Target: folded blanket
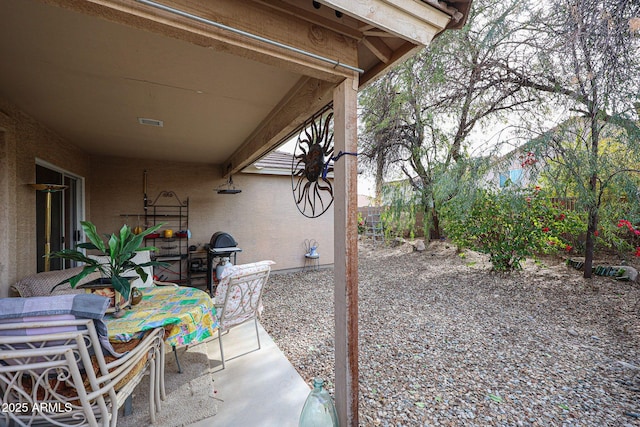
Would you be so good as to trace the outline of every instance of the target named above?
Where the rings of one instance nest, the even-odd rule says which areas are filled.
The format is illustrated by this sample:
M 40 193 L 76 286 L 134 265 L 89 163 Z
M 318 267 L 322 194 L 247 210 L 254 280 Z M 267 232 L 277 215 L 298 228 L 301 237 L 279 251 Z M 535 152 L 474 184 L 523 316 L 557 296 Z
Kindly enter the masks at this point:
M 72 316 L 79 318 L 93 319 L 100 342 L 104 350 L 116 357 L 123 355 L 115 351 L 109 341 L 107 327 L 103 320 L 105 312 L 109 304 L 109 298 L 92 294 L 66 294 L 43 297 L 21 298 L 0 298 L 0 323 L 25 323 L 37 321 L 58 320 Z M 20 334 L 42 333 L 47 331 L 39 328 L 36 332 L 30 332 L 26 330 L 20 330 Z M 6 331 L 2 335 L 7 335 L 11 331 Z

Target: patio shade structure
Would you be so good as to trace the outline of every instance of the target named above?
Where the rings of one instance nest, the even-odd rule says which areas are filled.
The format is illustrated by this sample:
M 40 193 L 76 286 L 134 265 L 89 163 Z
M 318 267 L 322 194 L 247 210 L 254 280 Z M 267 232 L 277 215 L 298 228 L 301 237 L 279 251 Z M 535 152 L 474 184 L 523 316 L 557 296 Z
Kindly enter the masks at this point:
M 34 192 L 27 184 L 35 181 L 35 163 L 41 161 L 79 178 L 82 204 L 78 219 L 92 219 L 101 230 L 125 212 L 132 212 L 126 201 L 139 196 L 137 180 L 146 163 L 184 164 L 197 171 L 203 170 L 222 183 L 280 145 L 284 138 L 329 104 L 333 102 L 335 151 L 355 152 L 357 144 L 357 92 L 394 66 L 418 51 L 444 30 L 462 28 L 472 1 L 400 0 L 245 0 L 144 0 L 0 0 L 0 54 L 6 59 L 0 69 L 0 199 L 7 202 L 0 207 L 0 229 L 8 230 L 8 237 L 0 240 L 0 296 L 7 296 L 9 284 L 36 271 Z M 334 222 L 336 361 L 336 402 L 341 425 L 358 425 L 357 314 L 357 160 L 347 155 L 334 164 Z M 190 226 L 202 242 L 211 234 L 205 219 L 214 208 L 252 195 L 244 185 L 242 193 L 234 197 L 192 198 Z M 105 159 L 117 158 L 111 170 L 104 170 Z M 206 183 L 206 194 L 211 194 L 216 183 Z M 173 176 L 168 172 L 161 178 L 170 183 Z

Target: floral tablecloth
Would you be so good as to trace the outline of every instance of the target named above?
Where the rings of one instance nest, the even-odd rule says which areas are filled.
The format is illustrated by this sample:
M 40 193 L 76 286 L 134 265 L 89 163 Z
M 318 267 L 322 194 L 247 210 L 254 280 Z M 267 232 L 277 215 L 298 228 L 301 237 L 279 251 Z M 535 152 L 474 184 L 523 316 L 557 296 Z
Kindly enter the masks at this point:
M 208 294 L 198 289 L 189 287 L 156 286 L 147 288 L 139 288 L 143 295 L 142 302 L 126 310 L 126 314 L 120 318 L 115 318 L 110 315 L 105 316 L 110 342 L 127 342 L 135 338 L 139 338 L 145 331 L 160 327 L 165 327 L 165 343 L 177 347 L 201 342 L 213 336 L 218 326 L 215 309 L 212 300 Z

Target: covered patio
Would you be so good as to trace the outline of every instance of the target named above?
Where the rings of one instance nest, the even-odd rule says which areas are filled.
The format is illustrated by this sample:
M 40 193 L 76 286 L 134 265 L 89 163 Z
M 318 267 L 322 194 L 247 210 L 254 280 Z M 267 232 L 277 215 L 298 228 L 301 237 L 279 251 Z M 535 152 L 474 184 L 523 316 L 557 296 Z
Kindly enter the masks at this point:
M 323 216 L 311 219 L 299 214 L 290 191 L 266 179 L 253 180 L 240 172 L 299 132 L 315 114 L 331 105 L 333 114 L 333 153 L 357 151 L 357 92 L 399 62 L 411 56 L 441 32 L 463 26 L 471 0 L 450 1 L 382 0 L 357 1 L 343 0 L 295 0 L 207 1 L 169 0 L 156 3 L 148 0 L 1 0 L 0 5 L 0 52 L 4 60 L 0 72 L 0 211 L 0 297 L 8 297 L 11 284 L 40 270 L 44 229 L 41 197 L 30 184 L 51 183 L 68 185 L 66 191 L 55 194 L 52 251 L 84 241 L 78 222 L 90 219 L 102 233 L 116 231 L 125 221 L 135 225 L 144 216 L 148 199 L 170 190 L 189 201 L 189 246 L 203 246 L 215 231 L 228 231 L 241 243 L 243 251 L 238 264 L 273 258 L 276 270 L 301 268 L 299 244 L 317 229 L 326 226 L 334 232 L 322 236 L 323 261 L 335 264 L 336 400 L 341 425 L 358 425 L 357 211 L 356 156 L 336 158 L 332 194 L 335 201 Z M 237 195 L 219 195 L 213 190 L 231 182 L 244 190 Z M 291 203 L 289 210 L 274 209 Z M 327 151 L 323 163 L 328 163 L 331 156 Z
M 194 427 L 203 427 L 213 425 L 229 426 L 233 425 L 252 426 L 297 426 L 301 411 L 310 388 L 263 328 L 259 326 L 262 348 L 258 351 L 253 324 L 249 323 L 231 330 L 225 337 L 225 353 L 229 355 L 225 369 L 221 369 L 221 360 L 217 339 L 186 349 L 179 349 L 180 359 L 201 366 L 191 369 L 187 366 L 182 366 L 185 371 L 181 374 L 177 372 L 175 361 L 170 354 L 167 359 L 166 374 L 170 399 L 158 413 L 156 425 L 160 427 L 182 424 Z M 118 425 L 124 427 L 147 425 L 149 413 L 146 409 L 145 383 L 140 385 L 133 399 L 133 414 L 119 418 Z M 187 404 L 190 410 L 184 411 Z

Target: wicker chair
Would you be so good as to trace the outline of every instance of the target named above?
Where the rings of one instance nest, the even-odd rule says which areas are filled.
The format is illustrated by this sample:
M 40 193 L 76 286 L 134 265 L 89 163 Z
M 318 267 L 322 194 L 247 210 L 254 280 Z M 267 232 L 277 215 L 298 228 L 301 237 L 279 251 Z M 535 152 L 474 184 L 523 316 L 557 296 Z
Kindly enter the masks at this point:
M 138 344 L 119 357 L 114 356 L 105 351 L 93 320 L 80 318 L 68 314 L 5 320 L 11 323 L 0 323 L 0 400 L 3 410 L 0 414 L 0 425 L 34 426 L 38 425 L 79 426 L 117 426 L 118 411 L 146 373 L 150 375 L 149 403 L 151 423 L 155 422 L 155 415 L 160 407 L 162 377 L 164 373 L 163 333 L 162 329 L 151 330 Z
M 225 366 L 225 360 L 222 341 L 222 333 L 227 331 L 234 327 L 249 321 L 254 320 L 259 350 L 261 347 L 257 322 L 263 308 L 261 299 L 263 290 L 269 276 L 271 265 L 276 263 L 272 261 L 262 261 L 256 263 L 232 266 L 225 269 L 222 274 L 216 290 L 214 302 L 219 323 L 218 336 L 223 370 Z

